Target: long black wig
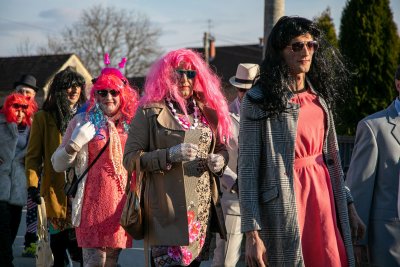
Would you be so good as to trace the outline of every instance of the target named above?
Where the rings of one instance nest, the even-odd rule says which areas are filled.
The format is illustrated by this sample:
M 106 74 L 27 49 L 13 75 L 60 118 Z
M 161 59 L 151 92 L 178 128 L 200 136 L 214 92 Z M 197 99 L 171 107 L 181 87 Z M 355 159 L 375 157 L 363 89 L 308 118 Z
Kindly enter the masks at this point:
M 43 104 L 43 110 L 54 114 L 56 122 L 57 127 L 62 134 L 64 134 L 69 122 L 75 114 L 77 110 L 86 102 L 85 87 L 86 82 L 83 76 L 77 72 L 71 67 L 68 67 L 63 70 L 57 73 L 53 79 L 52 83 L 51 83 L 47 97 Z M 81 91 L 79 99 L 76 108 L 72 109 L 70 107 L 67 95 L 67 89 L 74 86 L 78 86 L 81 87 Z
M 295 78 L 290 75 L 289 67 L 286 64 L 282 54 L 284 48 L 289 45 L 293 38 L 309 33 L 319 44 L 318 50 L 314 52 L 310 69 L 306 76 L 313 86 L 317 93 L 323 97 L 327 103 L 329 107 L 333 110 L 338 101 L 345 99 L 348 85 L 349 87 L 350 74 L 339 51 L 335 48 L 326 40 L 324 35 L 314 22 L 305 18 L 294 16 L 283 16 L 278 21 L 273 28 L 268 38 L 265 57 L 261 65 L 260 78 L 258 82 L 262 89 L 263 95 L 262 100 L 258 100 L 250 99 L 272 115 L 277 115 L 285 111 L 289 100 L 286 96 L 289 90 L 289 86 L 294 83 Z

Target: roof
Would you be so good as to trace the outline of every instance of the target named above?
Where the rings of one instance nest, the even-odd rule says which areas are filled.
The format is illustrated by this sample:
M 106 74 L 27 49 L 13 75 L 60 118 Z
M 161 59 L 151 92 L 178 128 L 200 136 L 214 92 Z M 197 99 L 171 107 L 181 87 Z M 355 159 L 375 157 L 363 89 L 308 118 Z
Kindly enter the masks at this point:
M 43 88 L 47 82 L 49 78 L 53 77 L 53 76 L 73 54 L 62 54 L 58 55 L 51 55 L 29 56 L 7 57 L 0 57 L 0 72 L 2 77 L 0 79 L 0 91 L 9 91 L 13 89 L 14 82 L 18 81 L 23 74 L 30 74 L 34 76 L 37 80 L 37 84 L 39 88 Z
M 144 76 L 137 76 L 139 77 L 134 77 L 128 78 L 129 83 L 133 88 L 137 88 L 141 94 L 142 91 L 143 93 L 144 88 L 145 78 Z
M 216 52 L 215 57 L 210 61 L 210 65 L 212 69 L 216 72 L 221 79 L 223 83 L 228 83 L 230 77 L 234 76 L 237 70 L 237 66 L 241 63 L 253 63 L 260 64 L 262 59 L 262 52 L 263 48 L 258 44 L 250 44 L 248 45 L 224 46 L 216 46 Z M 202 54 L 204 54 L 204 48 L 190 48 Z

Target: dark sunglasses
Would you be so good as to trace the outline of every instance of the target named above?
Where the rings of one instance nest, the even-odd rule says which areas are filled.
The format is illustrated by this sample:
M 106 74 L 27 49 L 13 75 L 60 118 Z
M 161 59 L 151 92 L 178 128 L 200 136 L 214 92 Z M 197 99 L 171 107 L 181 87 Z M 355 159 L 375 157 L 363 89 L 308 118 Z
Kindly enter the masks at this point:
M 247 89 L 239 88 L 237 88 L 238 91 L 242 93 L 244 93 L 248 91 Z
M 305 42 L 295 42 L 290 45 L 286 46 L 291 48 L 293 52 L 298 52 L 303 50 L 305 45 L 306 45 L 309 50 L 312 51 L 316 51 L 318 49 L 319 45 L 317 41 L 309 41 Z
M 15 103 L 11 105 L 13 106 L 12 107 L 15 109 L 21 109 L 25 110 L 28 109 L 28 105 Z
M 196 71 L 194 70 L 188 70 L 178 69 L 177 68 L 176 73 L 178 73 L 181 78 L 184 74 L 185 74 L 188 79 L 192 79 L 195 78 L 196 74 Z
M 110 93 L 112 97 L 115 97 L 119 95 L 120 93 L 120 91 L 112 90 L 97 90 L 96 92 L 99 96 L 105 98 L 103 97 L 107 97 L 108 93 Z

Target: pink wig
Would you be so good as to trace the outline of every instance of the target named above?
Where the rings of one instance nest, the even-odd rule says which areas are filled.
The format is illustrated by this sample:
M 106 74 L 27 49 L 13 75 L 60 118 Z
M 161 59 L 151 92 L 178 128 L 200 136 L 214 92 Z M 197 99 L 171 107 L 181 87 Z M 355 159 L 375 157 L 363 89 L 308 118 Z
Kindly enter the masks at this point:
M 193 81 L 193 94 L 196 99 L 210 108 L 216 110 L 218 118 L 218 134 L 225 139 L 226 143 L 231 137 L 230 127 L 231 123 L 226 99 L 221 90 L 221 84 L 219 78 L 212 71 L 198 53 L 188 49 L 179 49 L 168 53 L 163 57 L 151 66 L 149 73 L 146 78 L 144 95 L 141 101 L 141 105 L 153 102 L 157 102 L 161 101 L 167 97 L 170 97 L 180 105 L 182 111 L 187 115 L 186 105 L 185 100 L 179 95 L 179 77 L 174 70 L 182 67 L 196 71 L 196 75 Z
M 87 111 L 88 112 L 94 108 L 96 104 L 96 100 L 95 93 L 98 90 L 109 89 L 113 89 L 120 92 L 120 103 L 121 101 L 120 111 L 122 114 L 122 118 L 123 122 L 129 125 L 136 111 L 138 104 L 138 95 L 137 91 L 130 86 L 128 81 L 118 69 L 114 68 L 107 68 L 109 67 L 103 69 L 99 77 L 94 80 L 93 86 L 90 93 L 90 99 L 88 104 Z
M 17 109 L 13 108 L 13 104 L 16 104 L 25 105 L 29 107 L 26 109 L 22 109 L 25 114 L 25 116 L 22 121 L 21 124 L 25 126 L 30 126 L 32 122 L 32 120 L 33 114 L 38 110 L 37 105 L 34 99 L 28 98 L 23 95 L 19 93 L 13 93 L 9 95 L 8 95 L 5 100 L 4 105 L 1 111 L 5 116 L 7 122 L 10 123 L 15 123 L 17 122 L 17 118 L 15 112 Z

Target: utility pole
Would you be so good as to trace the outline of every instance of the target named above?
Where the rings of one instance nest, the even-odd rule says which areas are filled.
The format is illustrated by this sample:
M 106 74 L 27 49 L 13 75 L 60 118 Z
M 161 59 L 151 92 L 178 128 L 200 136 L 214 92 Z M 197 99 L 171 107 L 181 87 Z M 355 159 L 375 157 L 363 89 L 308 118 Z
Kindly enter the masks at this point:
M 265 0 L 264 19 L 264 33 L 263 52 L 262 59 L 266 58 L 265 57 L 265 54 L 268 37 L 272 29 L 275 24 L 279 19 L 281 17 L 284 15 L 285 4 L 285 0 Z
M 203 38 L 204 44 L 204 58 L 206 63 L 209 64 L 209 34 L 208 32 L 204 32 L 204 40 Z

